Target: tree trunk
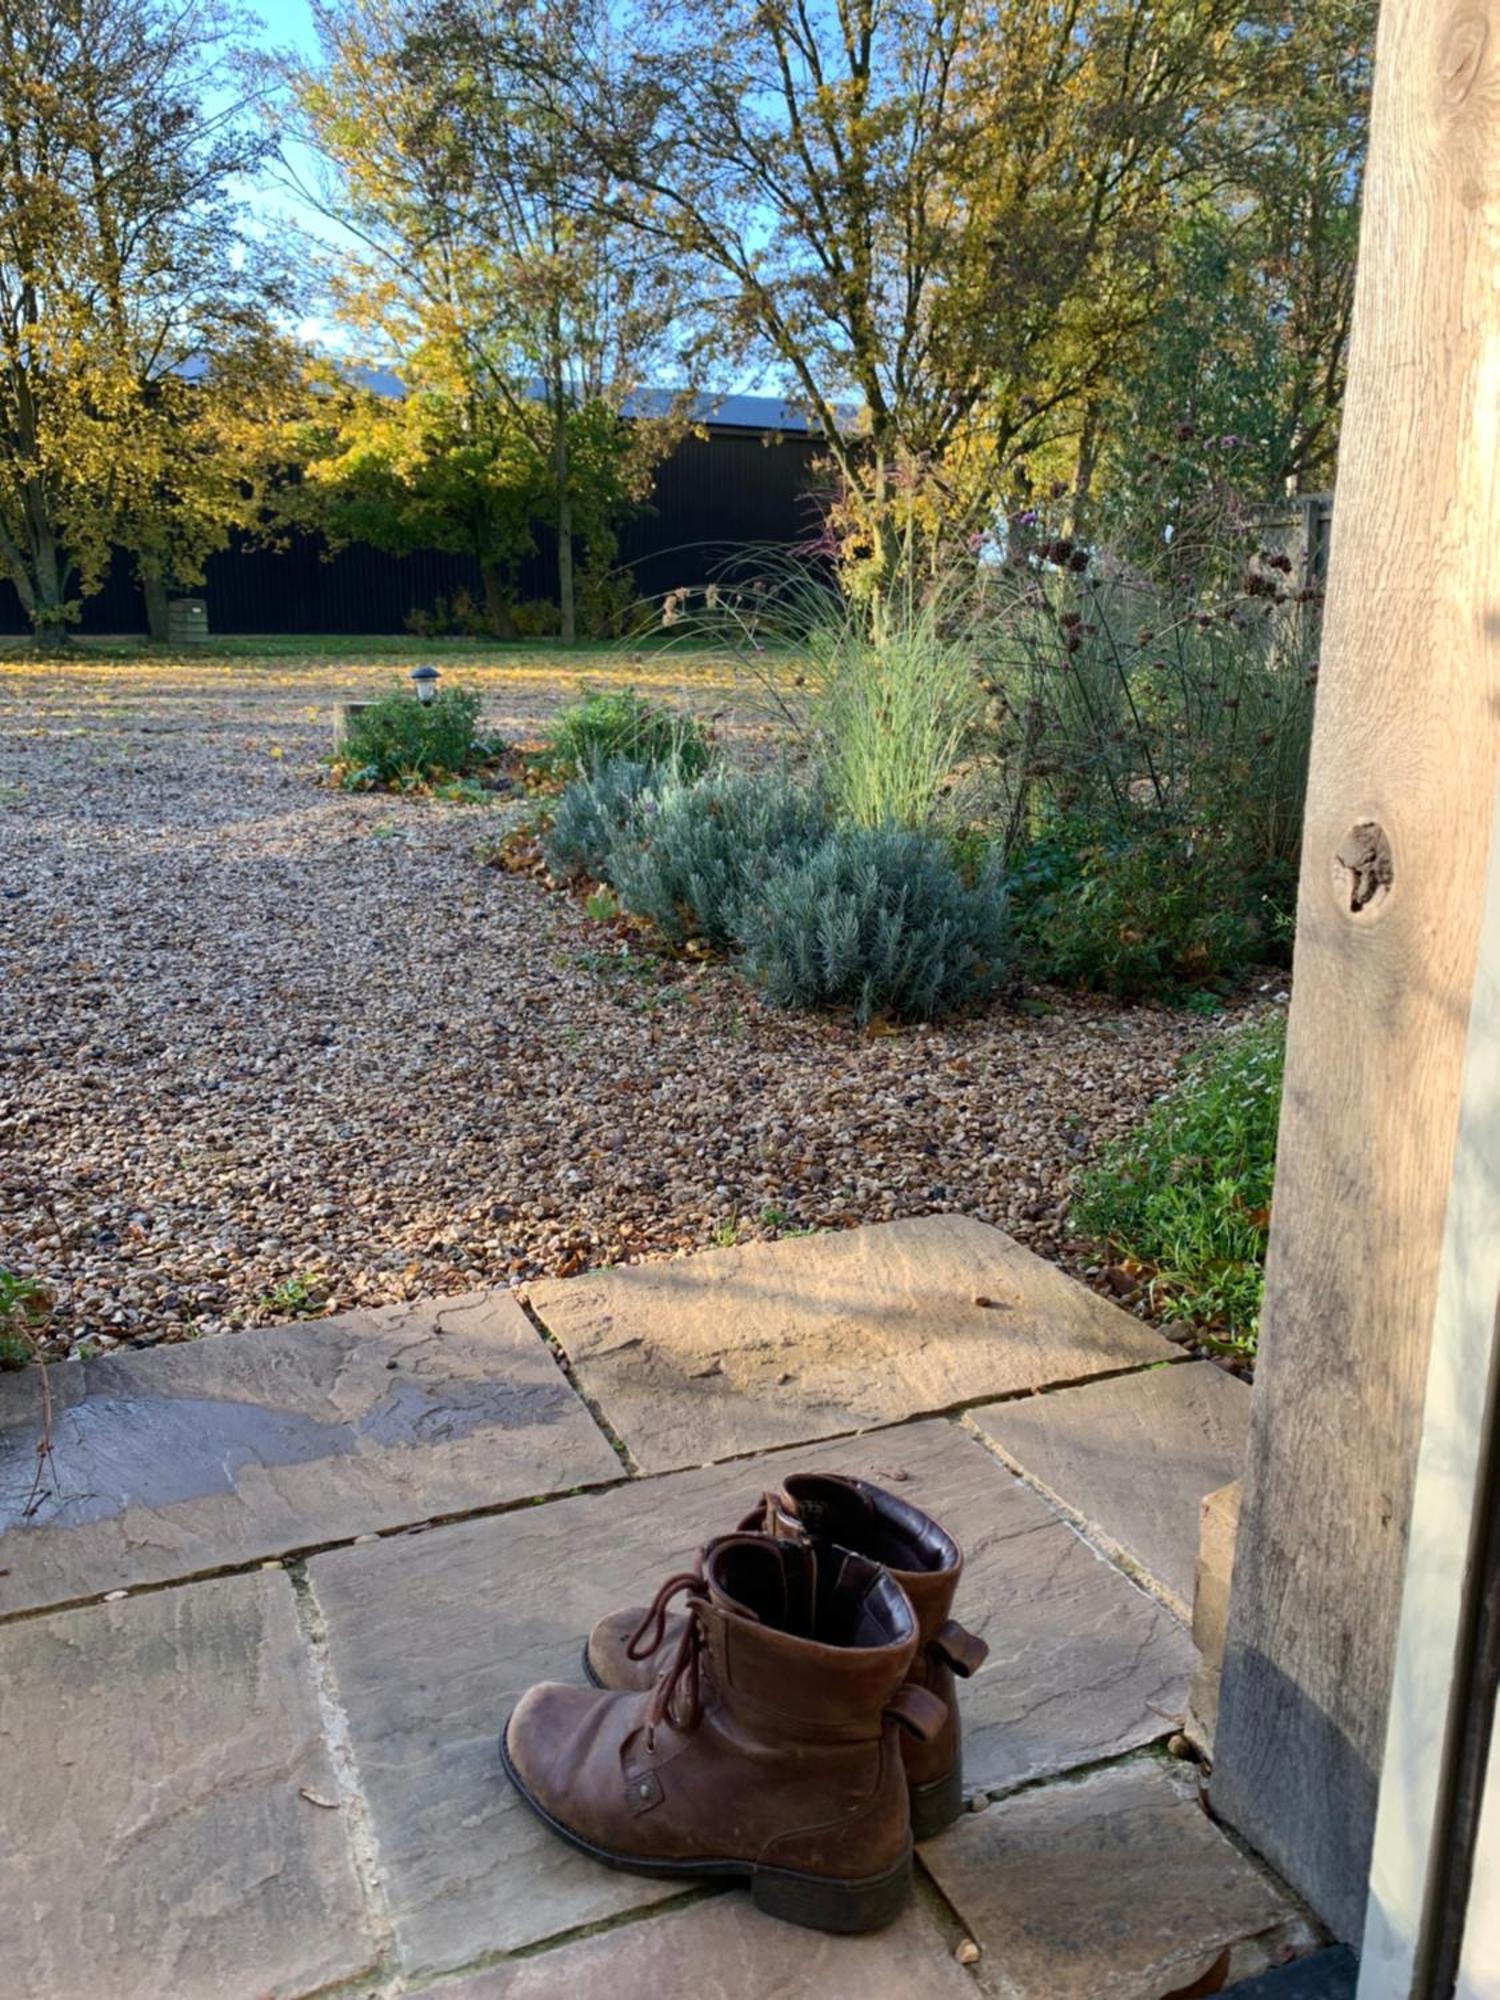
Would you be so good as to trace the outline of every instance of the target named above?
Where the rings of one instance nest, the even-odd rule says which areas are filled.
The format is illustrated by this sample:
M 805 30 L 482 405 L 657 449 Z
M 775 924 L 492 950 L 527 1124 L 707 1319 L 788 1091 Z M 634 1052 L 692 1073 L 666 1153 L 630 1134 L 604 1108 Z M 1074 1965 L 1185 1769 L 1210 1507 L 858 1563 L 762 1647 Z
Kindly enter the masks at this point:
M 1086 536 L 1090 496 L 1098 450 L 1098 408 L 1091 398 L 1085 407 L 1076 461 L 1070 525 L 1070 532 L 1076 539 Z
M 142 563 L 140 572 L 150 640 L 164 645 L 169 639 L 169 601 L 166 577 L 160 565 Z
M 67 568 L 49 523 L 39 522 L 33 517 L 34 583 L 32 601 L 28 607 L 33 624 L 35 645 L 43 651 L 57 651 L 68 645 L 69 621 L 66 606 Z
M 576 611 L 573 548 L 573 517 L 569 484 L 569 457 L 565 407 L 560 384 L 554 408 L 554 471 L 557 489 L 557 551 L 561 638 L 564 645 L 571 645 L 576 640 Z
M 480 561 L 480 571 L 487 618 L 492 634 L 501 639 L 511 639 L 515 637 L 513 609 L 504 571 L 498 563 L 491 561 Z

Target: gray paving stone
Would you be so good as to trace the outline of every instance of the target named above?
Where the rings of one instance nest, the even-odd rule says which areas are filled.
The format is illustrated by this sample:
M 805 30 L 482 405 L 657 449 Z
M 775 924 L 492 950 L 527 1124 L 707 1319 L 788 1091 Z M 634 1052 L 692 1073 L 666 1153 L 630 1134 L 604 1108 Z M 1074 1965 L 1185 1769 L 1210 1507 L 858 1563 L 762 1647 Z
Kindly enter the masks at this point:
M 645 1470 L 665 1470 L 945 1410 L 967 1401 L 1073 1381 L 1175 1354 L 1171 1344 L 993 1227 L 962 1215 L 941 1215 L 607 1270 L 530 1287 L 532 1307 L 565 1348 L 581 1381 Z
M 440 1989 L 440 2000 L 625 2000 L 915 2000 L 973 2000 L 974 1985 L 952 1958 L 929 1918 L 916 1907 L 879 1934 L 851 1939 L 820 1935 L 760 1916 L 740 1892 L 668 1912 L 463 1979 Z
M 958 1424 L 933 1420 L 839 1443 L 634 1484 L 316 1557 L 309 1566 L 380 1854 L 403 1964 L 413 1973 L 458 1968 L 489 1952 L 513 1950 L 672 1895 L 675 1886 L 614 1874 L 567 1850 L 513 1797 L 498 1768 L 500 1722 L 525 1688 L 539 1679 L 580 1680 L 580 1646 L 593 1620 L 618 1605 L 644 1602 L 664 1575 L 687 1564 L 704 1538 L 731 1525 L 792 1467 L 844 1469 L 883 1481 L 943 1519 L 967 1547 L 969 1563 L 958 1614 L 990 1640 L 991 1661 L 963 1691 L 969 1783 L 997 1790 L 1117 1753 L 1165 1733 L 1183 1709 L 1193 1651 L 1172 1614 L 1112 1568 Z
M 260 2000 L 303 1994 L 361 1973 L 375 1957 L 346 1840 L 345 1813 L 308 1802 L 336 1796 L 287 1576 L 257 1572 L 19 1622 L 0 1632 L 0 1912 L 5 1992 L 15 2000 Z
M 38 1480 L 39 1386 L 36 1371 L 0 1375 L 0 1522 L 8 1574 L 0 1576 L 0 1615 L 248 1562 L 300 1547 L 620 1476 L 620 1463 L 515 1299 L 500 1291 L 234 1335 L 52 1367 L 51 1451 Z
M 1248 1385 L 1207 1361 L 1151 1369 L 1111 1380 L 974 1410 L 969 1418 L 1014 1463 L 1095 1531 L 1139 1563 L 1187 1620 L 1191 1616 L 1203 1499 L 1238 1476 L 1244 1453 L 1251 1393 Z
M 923 1859 L 983 1950 L 977 1969 L 981 1989 L 999 2000 L 1159 2000 L 1204 1976 L 1224 1953 L 1230 1978 L 1238 1954 L 1264 1965 L 1264 1951 L 1305 1935 L 1301 1918 L 1272 1882 L 1238 1852 L 1203 1812 L 1190 1779 L 1178 1779 L 1153 1758 L 1143 1758 L 1076 1780 L 1030 1790 L 964 1819 L 923 1849 Z
M 1187 1732 L 1211 1763 L 1213 1757 L 1226 1641 L 1233 1566 L 1243 1482 L 1238 1478 L 1204 1498 L 1200 1516 L 1200 1539 L 1191 1627 L 1198 1656 L 1190 1689 Z

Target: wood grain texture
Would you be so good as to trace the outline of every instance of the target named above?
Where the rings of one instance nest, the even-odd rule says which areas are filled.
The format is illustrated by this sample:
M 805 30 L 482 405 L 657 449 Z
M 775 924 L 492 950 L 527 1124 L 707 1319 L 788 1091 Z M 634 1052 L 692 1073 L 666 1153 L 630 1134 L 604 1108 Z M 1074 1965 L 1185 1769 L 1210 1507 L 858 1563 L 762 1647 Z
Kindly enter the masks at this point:
M 1300 896 L 1296 975 L 1262 1340 L 1218 1730 L 1215 1808 L 1276 1863 L 1344 1939 L 1359 1936 L 1374 1812 L 1500 738 L 1500 0 L 1384 0 L 1378 45 L 1374 120 Z M 1388 884 L 1346 867 L 1354 829 L 1383 828 L 1391 864 Z

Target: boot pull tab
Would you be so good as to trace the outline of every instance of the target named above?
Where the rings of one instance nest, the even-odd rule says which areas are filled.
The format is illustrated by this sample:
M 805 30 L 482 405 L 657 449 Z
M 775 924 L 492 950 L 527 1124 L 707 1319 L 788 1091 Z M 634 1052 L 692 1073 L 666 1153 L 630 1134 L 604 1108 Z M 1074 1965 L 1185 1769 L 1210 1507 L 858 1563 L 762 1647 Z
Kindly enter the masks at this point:
M 777 1539 L 798 1542 L 808 1540 L 807 1532 L 799 1514 L 797 1504 L 783 1487 L 764 1491 L 758 1516 L 752 1516 L 746 1525 Z
M 885 1715 L 894 1720 L 920 1743 L 932 1743 L 939 1738 L 948 1721 L 948 1705 L 940 1698 L 911 1682 L 906 1682 L 885 1707 Z
M 987 1657 L 989 1650 L 987 1642 L 968 1631 L 956 1621 L 950 1620 L 943 1624 L 928 1644 L 958 1677 L 967 1679 L 975 1673 Z

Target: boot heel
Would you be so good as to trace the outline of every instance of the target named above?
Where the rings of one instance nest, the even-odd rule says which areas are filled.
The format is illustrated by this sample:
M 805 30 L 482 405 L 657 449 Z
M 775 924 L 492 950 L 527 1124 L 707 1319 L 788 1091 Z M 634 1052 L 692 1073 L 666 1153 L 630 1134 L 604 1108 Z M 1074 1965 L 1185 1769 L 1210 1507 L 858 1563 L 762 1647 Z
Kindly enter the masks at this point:
M 767 1915 L 786 1922 L 831 1933 L 852 1934 L 873 1931 L 895 1920 L 911 1896 L 913 1873 L 909 1850 L 897 1865 L 880 1876 L 853 1881 L 830 1880 L 790 1871 L 755 1868 L 749 1885 L 755 1907 Z
M 910 1819 L 913 1841 L 921 1842 L 937 1835 L 957 1819 L 963 1808 L 962 1761 L 956 1761 L 950 1771 L 942 1778 L 910 1789 Z

